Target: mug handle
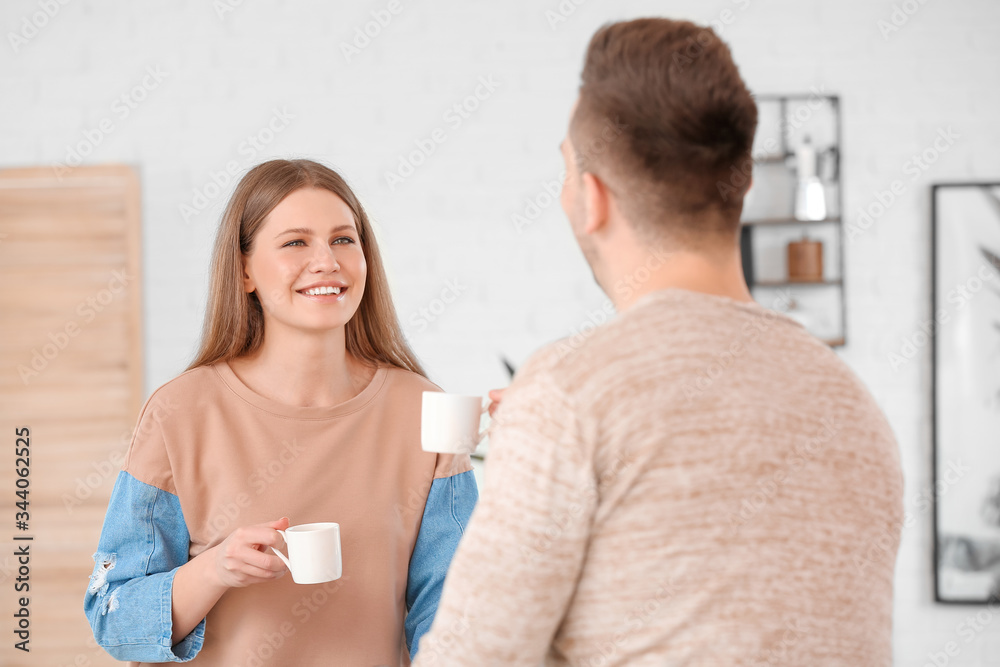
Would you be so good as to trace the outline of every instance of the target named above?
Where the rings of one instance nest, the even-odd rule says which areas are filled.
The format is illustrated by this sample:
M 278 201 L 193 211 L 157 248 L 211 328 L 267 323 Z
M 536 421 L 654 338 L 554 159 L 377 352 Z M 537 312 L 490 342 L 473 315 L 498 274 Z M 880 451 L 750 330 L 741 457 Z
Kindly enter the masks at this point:
M 288 568 L 291 572 L 291 567 L 289 559 L 279 550 L 272 546 L 268 548 L 270 548 L 284 563 Z M 283 539 L 287 542 L 285 532 L 280 529 L 276 531 L 281 534 Z

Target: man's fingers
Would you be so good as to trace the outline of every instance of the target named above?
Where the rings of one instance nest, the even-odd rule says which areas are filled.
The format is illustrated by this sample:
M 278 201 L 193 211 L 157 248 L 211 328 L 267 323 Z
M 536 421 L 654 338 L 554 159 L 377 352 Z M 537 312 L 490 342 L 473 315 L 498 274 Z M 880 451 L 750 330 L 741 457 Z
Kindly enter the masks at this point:
M 507 389 L 495 389 L 489 391 L 488 395 L 491 400 L 491 402 L 488 407 L 488 412 L 491 417 L 493 417 L 502 399 L 503 394 Z

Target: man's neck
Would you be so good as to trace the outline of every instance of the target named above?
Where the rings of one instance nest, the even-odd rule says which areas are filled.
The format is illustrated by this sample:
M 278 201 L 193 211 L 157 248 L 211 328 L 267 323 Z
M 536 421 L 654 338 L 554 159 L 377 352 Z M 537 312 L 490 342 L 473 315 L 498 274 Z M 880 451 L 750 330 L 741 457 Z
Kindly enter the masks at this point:
M 622 312 L 648 293 L 673 288 L 726 297 L 737 301 L 752 302 L 753 298 L 745 281 L 738 247 L 731 250 L 709 253 L 689 251 L 665 251 L 644 249 L 628 256 L 611 275 L 617 276 L 604 286 L 618 312 Z

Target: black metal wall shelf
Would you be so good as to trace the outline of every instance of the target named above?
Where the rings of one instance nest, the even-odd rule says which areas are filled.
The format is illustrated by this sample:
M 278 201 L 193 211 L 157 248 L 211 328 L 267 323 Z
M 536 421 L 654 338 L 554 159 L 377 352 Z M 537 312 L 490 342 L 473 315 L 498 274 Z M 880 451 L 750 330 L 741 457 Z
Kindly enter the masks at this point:
M 817 93 L 756 95 L 761 117 L 777 118 L 777 141 L 768 152 L 754 156 L 754 187 L 770 195 L 783 190 L 766 191 L 769 185 L 766 179 L 757 179 L 760 173 L 787 174 L 790 179 L 792 171 L 781 171 L 792 162 L 795 144 L 803 135 L 816 133 L 826 138 L 816 145 L 817 153 L 825 155 L 830 164 L 829 175 L 822 180 L 827 191 L 827 217 L 819 220 L 796 219 L 791 198 L 773 210 L 744 212 L 745 217 L 741 222 L 741 243 L 745 278 L 756 300 L 768 305 L 761 297 L 772 295 L 775 288 L 787 292 L 796 306 L 806 301 L 813 315 L 820 315 L 820 321 L 834 323 L 809 330 L 826 343 L 834 347 L 846 345 L 846 302 L 844 286 L 844 248 L 841 158 L 841 109 L 839 96 Z M 797 227 L 824 236 L 824 255 L 836 257 L 834 261 L 824 261 L 824 281 L 797 282 L 780 275 L 777 252 Z

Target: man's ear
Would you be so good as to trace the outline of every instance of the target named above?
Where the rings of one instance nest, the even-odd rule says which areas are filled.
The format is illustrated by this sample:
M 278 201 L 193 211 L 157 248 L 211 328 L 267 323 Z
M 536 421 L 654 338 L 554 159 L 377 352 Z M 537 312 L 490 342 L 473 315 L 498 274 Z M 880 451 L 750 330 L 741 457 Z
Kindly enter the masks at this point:
M 607 221 L 610 208 L 610 192 L 601 179 L 591 172 L 583 172 L 582 177 L 583 194 L 585 209 L 585 221 L 583 231 L 587 234 L 592 234 L 602 229 Z

